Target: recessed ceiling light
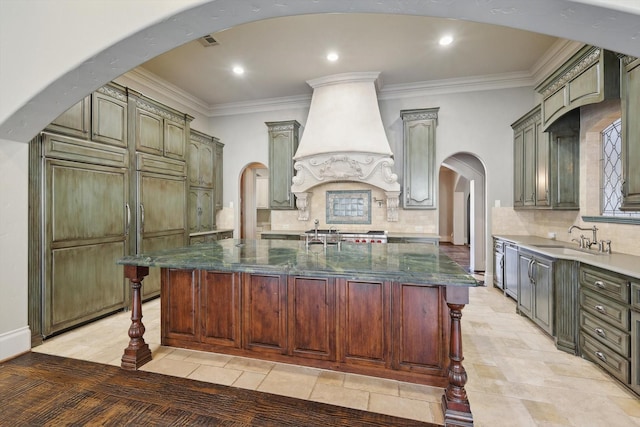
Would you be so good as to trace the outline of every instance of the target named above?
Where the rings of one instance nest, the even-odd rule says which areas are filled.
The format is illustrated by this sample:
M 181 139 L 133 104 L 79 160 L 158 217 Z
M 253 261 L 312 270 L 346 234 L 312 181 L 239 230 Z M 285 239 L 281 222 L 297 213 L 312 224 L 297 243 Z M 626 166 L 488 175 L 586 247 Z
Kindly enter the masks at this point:
M 337 61 L 339 59 L 339 55 L 338 54 L 334 52 L 330 52 L 329 54 L 328 52 L 327 59 L 328 61 L 333 62 Z
M 452 43 L 453 41 L 453 37 L 449 35 L 445 35 L 447 36 L 443 36 L 439 41 L 439 44 L 442 46 L 446 46 Z
M 236 75 L 240 75 L 244 74 L 245 71 L 243 67 L 238 65 L 237 65 L 233 67 L 233 71 Z

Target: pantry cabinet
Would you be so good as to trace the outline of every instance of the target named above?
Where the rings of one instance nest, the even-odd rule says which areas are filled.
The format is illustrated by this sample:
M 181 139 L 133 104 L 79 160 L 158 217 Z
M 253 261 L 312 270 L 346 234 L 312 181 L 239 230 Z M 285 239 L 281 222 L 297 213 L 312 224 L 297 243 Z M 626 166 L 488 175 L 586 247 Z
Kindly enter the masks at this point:
M 621 210 L 640 210 L 640 169 L 638 165 L 640 161 L 640 122 L 638 118 L 640 114 L 640 59 L 632 57 L 624 57 L 622 61 L 624 65 L 622 73 L 622 185 L 622 197 Z
M 436 201 L 435 152 L 437 117 L 439 108 L 402 110 L 401 115 L 403 122 L 403 153 L 404 157 L 403 172 L 403 193 L 402 204 L 404 209 L 433 209 L 437 208 Z
M 213 137 L 191 129 L 190 135 L 189 148 L 188 179 L 189 190 L 188 203 L 188 225 L 190 234 L 215 230 L 215 205 L 218 184 L 216 178 L 218 174 L 217 168 L 221 168 L 221 161 L 217 163 L 217 140 Z

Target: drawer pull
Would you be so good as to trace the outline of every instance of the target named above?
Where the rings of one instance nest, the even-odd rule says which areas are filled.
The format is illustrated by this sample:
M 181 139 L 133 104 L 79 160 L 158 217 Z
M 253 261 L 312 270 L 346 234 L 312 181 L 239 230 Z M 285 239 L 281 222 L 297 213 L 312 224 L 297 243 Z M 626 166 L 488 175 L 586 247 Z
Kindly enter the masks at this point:
M 594 282 L 595 286 L 600 289 L 605 289 L 606 287 L 606 286 L 603 281 L 598 280 Z
M 595 305 L 594 307 L 598 312 L 602 313 L 606 313 L 606 311 L 604 307 L 605 306 L 599 305 Z
M 599 351 L 595 351 L 594 354 L 601 360 L 606 362 L 606 357 L 603 353 Z
M 596 328 L 593 330 L 597 333 L 596 334 L 602 337 L 606 337 L 605 331 L 601 328 Z

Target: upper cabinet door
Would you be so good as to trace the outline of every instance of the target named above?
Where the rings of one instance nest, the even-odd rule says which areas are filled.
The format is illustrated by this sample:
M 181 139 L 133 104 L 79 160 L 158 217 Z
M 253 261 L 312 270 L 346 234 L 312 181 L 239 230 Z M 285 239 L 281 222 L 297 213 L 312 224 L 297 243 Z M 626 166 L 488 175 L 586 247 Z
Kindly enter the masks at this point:
M 92 94 L 92 140 L 122 147 L 127 147 L 127 96 L 125 91 L 111 86 L 105 86 Z
M 640 59 L 627 57 L 623 59 L 625 66 L 623 75 L 622 140 L 622 166 L 623 180 L 622 189 L 623 197 L 621 210 L 640 210 L 640 166 L 640 123 L 640 80 Z
M 152 154 L 163 155 L 163 119 L 158 115 L 148 111 L 136 107 L 136 122 L 135 126 L 136 132 L 136 150 Z
M 213 185 L 215 192 L 215 199 L 214 199 L 216 211 L 222 209 L 223 205 L 223 152 L 224 144 L 220 142 L 217 138 L 214 138 L 215 147 L 214 150 L 214 180 Z
M 63 113 L 50 124 L 46 129 L 53 132 L 73 136 L 84 139 L 88 139 L 90 135 L 91 96 L 87 96 Z
M 291 191 L 292 181 L 294 173 L 293 164 L 293 157 L 298 147 L 298 141 L 299 123 L 296 121 L 287 121 L 283 122 L 266 122 L 269 129 L 269 161 L 270 209 L 294 209 L 295 205 L 295 198 Z
M 182 123 L 167 119 L 164 119 L 164 153 L 165 157 L 181 160 L 185 160 L 186 154 L 186 128 L 185 123 Z
M 403 207 L 407 209 L 436 209 L 435 164 L 435 150 L 437 115 L 439 108 L 432 109 L 402 110 L 401 115 L 404 125 L 403 141 L 404 157 L 404 163 L 403 184 L 404 188 Z

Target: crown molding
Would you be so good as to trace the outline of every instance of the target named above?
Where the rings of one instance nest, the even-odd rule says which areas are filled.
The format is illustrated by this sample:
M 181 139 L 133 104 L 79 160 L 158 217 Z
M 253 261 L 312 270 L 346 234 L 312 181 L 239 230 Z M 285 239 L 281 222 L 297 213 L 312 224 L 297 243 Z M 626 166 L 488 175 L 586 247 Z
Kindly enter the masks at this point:
M 135 89 L 143 93 L 145 89 L 156 92 L 176 101 L 183 106 L 187 107 L 201 114 L 206 115 L 210 107 L 206 102 L 184 90 L 179 87 L 174 85 L 154 74 L 140 67 L 136 67 L 115 80 L 123 78 L 136 83 Z
M 563 39 L 558 39 L 532 67 L 530 71 L 533 77 L 535 87 L 541 83 L 560 67 L 585 45 L 584 43 Z
M 241 114 L 246 114 L 289 109 L 310 108 L 312 94 L 307 95 L 300 95 L 287 97 L 269 98 L 240 102 L 221 104 L 214 105 L 208 109 L 208 117 L 217 117 Z

